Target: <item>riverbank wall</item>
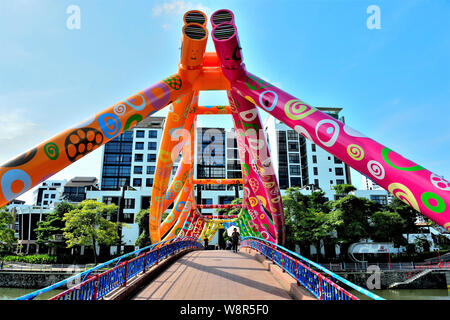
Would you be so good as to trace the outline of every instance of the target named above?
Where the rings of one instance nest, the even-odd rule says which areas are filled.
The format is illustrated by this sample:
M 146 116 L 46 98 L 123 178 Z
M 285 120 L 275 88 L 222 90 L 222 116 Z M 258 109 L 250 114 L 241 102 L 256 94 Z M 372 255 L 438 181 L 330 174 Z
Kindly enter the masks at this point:
M 11 288 L 36 289 L 43 288 L 68 278 L 74 274 L 70 272 L 44 272 L 8 271 L 0 271 L 0 287 Z M 68 285 L 76 285 L 81 279 L 73 280 L 74 283 Z

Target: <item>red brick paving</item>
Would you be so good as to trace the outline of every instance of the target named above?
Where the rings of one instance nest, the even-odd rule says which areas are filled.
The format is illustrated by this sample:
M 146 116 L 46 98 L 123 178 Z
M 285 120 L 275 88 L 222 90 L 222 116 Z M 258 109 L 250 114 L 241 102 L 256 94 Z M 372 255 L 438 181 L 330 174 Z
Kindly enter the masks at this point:
M 202 250 L 188 253 L 173 264 L 133 298 L 135 300 L 263 300 L 292 300 L 290 296 L 273 276 L 261 263 L 240 253 L 234 253 L 228 250 Z

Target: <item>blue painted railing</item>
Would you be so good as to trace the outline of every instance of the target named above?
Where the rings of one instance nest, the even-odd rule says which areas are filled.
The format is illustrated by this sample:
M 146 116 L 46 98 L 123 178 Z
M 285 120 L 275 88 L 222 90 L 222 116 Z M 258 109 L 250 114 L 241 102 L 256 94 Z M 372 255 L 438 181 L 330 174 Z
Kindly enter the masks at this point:
M 126 286 L 127 282 L 140 273 L 157 264 L 158 262 L 176 252 L 191 249 L 197 249 L 204 248 L 197 238 L 183 237 L 157 243 L 129 253 L 109 261 L 59 282 L 44 288 L 15 299 L 18 300 L 31 300 L 43 293 L 60 288 L 82 278 L 82 282 L 49 299 L 50 300 L 96 300 L 100 299 L 112 291 L 121 286 Z M 121 261 L 125 258 L 132 256 L 136 254 L 136 257 L 128 261 Z M 109 266 L 113 267 L 101 273 L 93 274 Z
M 240 246 L 250 248 L 256 250 L 262 254 L 299 282 L 304 287 L 316 297 L 321 300 L 359 300 L 358 298 L 339 285 L 338 283 L 343 284 L 372 299 L 377 300 L 384 300 L 384 299 L 361 287 L 347 280 L 318 264 L 302 256 L 283 247 L 263 239 L 252 237 L 244 237 Z M 323 274 L 312 269 L 311 266 L 323 272 Z

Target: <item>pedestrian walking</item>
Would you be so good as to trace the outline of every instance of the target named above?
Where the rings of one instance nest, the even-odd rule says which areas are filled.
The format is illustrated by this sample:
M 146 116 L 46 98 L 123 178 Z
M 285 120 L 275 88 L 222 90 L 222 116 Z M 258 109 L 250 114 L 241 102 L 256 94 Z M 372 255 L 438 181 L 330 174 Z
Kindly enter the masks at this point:
M 231 236 L 232 240 L 232 248 L 233 252 L 237 253 L 238 251 L 238 247 L 240 240 L 240 235 L 236 228 L 234 228 Z

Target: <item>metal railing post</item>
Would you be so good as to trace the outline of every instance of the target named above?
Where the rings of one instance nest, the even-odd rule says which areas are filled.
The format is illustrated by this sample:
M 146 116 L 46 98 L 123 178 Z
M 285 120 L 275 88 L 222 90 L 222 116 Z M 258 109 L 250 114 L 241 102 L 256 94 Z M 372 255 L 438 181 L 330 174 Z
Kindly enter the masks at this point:
M 96 300 L 97 300 L 98 291 L 99 279 L 99 274 L 96 274 L 95 276 L 94 285 L 94 289 L 93 298 L 91 299 Z
M 125 276 L 124 274 L 125 280 L 123 284 L 123 286 L 124 288 L 127 284 L 127 277 L 128 265 L 128 261 L 126 261 L 125 264 Z
M 143 272 L 141 273 L 145 273 L 146 271 L 147 257 L 148 252 L 147 251 L 144 255 L 144 259 Z

